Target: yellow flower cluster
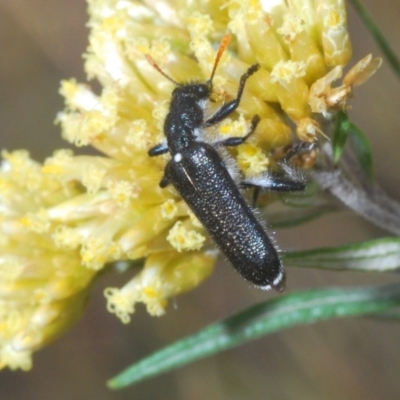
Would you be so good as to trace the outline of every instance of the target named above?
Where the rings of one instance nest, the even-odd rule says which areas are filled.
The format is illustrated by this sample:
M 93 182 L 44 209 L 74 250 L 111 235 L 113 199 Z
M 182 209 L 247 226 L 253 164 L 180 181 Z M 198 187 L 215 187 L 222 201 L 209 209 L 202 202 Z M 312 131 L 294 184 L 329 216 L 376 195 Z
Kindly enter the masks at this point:
M 28 153 L 24 151 L 9 153 L 4 151 L 0 174 L 0 334 L 0 368 L 5 367 L 27 369 L 31 368 L 31 355 L 32 351 L 43 346 L 58 336 L 80 316 L 84 308 L 95 271 L 82 267 L 77 243 L 71 243 L 63 248 L 56 244 L 55 237 L 61 233 L 62 224 L 53 222 L 49 215 L 59 205 L 79 196 L 83 192 L 74 181 L 64 184 L 43 173 L 41 165 L 30 159 Z
M 265 170 L 270 163 L 270 150 L 290 144 L 293 139 L 288 118 L 295 124 L 300 140 L 315 141 L 321 119 L 328 118 L 334 109 L 344 107 L 353 87 L 367 79 L 381 63 L 378 59 L 365 58 L 349 72 L 341 85 L 332 88 L 332 82 L 340 77 L 351 52 L 343 0 L 276 0 L 182 1 L 88 0 L 90 36 L 85 65 L 89 78 L 96 78 L 103 88 L 100 94 L 73 80 L 63 82 L 61 92 L 66 102 L 66 110 L 57 116 L 64 138 L 77 146 L 91 145 L 104 155 L 100 156 L 75 156 L 72 152 L 60 150 L 41 165 L 31 160 L 26 152 L 4 153 L 0 174 L 0 353 L 0 367 L 29 369 L 31 362 L 31 353 L 58 335 L 78 317 L 84 307 L 91 282 L 105 264 L 119 260 L 145 260 L 143 268 L 122 288 L 107 288 L 108 309 L 127 323 L 137 302 L 144 302 L 151 315 L 163 315 L 169 298 L 197 286 L 210 274 L 215 263 L 215 254 L 204 229 L 186 205 L 172 189 L 160 189 L 158 185 L 167 157 L 149 158 L 147 150 L 163 140 L 163 123 L 167 112 L 173 84 L 158 73 L 145 59 L 148 53 L 166 73 L 178 82 L 206 81 L 210 76 L 219 41 L 229 31 L 232 35 L 232 42 L 220 61 L 213 83 L 212 108 L 236 96 L 239 78 L 251 64 L 259 63 L 261 69 L 249 79 L 237 112 L 209 134 L 223 136 L 242 136 L 248 131 L 250 119 L 257 114 L 261 119 L 255 135 L 233 153 L 243 173 L 253 175 Z

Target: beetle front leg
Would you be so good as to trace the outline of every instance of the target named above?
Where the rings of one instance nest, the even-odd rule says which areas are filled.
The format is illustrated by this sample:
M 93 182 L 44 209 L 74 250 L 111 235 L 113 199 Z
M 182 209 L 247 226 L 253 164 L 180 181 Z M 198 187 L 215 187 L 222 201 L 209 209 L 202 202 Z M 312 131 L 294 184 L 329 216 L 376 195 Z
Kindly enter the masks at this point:
M 204 122 L 203 127 L 209 127 L 222 121 L 223 120 L 238 107 L 242 96 L 245 84 L 248 78 L 259 69 L 259 64 L 254 64 L 248 69 L 246 73 L 242 75 L 240 81 L 237 95 L 235 99 L 229 102 L 224 105 L 212 116 L 208 120 Z
M 163 143 L 161 143 L 157 145 L 148 150 L 148 155 L 152 157 L 161 155 L 167 153 L 169 150 L 167 144 Z

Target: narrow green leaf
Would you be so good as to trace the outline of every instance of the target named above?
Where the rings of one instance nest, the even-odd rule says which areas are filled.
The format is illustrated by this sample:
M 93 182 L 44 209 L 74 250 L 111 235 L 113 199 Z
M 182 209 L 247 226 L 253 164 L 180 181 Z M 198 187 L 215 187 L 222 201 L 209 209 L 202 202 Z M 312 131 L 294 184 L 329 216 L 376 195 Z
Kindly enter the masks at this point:
M 396 237 L 390 237 L 354 244 L 348 244 L 334 248 L 323 248 L 304 251 L 290 252 L 283 254 L 285 265 L 292 266 L 323 269 L 336 270 L 370 271 L 381 272 L 398 270 L 400 267 L 400 238 Z
M 350 0 L 356 10 L 366 26 L 367 27 L 378 44 L 382 52 L 385 56 L 396 74 L 400 79 L 400 62 L 394 51 L 393 51 L 388 42 L 374 21 L 372 17 L 360 0 Z
M 350 122 L 348 118 L 347 113 L 343 111 L 339 111 L 337 114 L 337 125 L 334 134 L 332 143 L 333 151 L 333 158 L 335 164 L 339 161 L 342 154 L 348 137 L 350 126 Z
M 352 143 L 358 159 L 364 171 L 368 177 L 372 180 L 374 176 L 372 150 L 371 146 L 367 137 L 361 129 L 354 124 L 350 123 L 350 133 L 349 137 Z
M 400 284 L 377 287 L 355 288 L 342 289 L 335 288 L 312 290 L 284 295 L 269 301 L 256 305 L 222 321 L 214 324 L 161 350 L 131 366 L 108 382 L 108 386 L 113 389 L 120 389 L 147 378 L 161 374 L 199 359 L 207 357 L 279 330 L 293 326 L 334 318 L 375 313 L 383 311 L 400 304 Z

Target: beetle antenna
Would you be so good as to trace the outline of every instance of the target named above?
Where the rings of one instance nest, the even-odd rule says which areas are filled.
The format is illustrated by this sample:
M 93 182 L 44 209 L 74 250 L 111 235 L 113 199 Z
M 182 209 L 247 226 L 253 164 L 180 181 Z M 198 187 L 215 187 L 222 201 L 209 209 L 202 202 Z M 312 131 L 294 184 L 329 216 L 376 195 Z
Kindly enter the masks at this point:
M 155 61 L 149 54 L 146 54 L 144 55 L 148 63 L 154 68 L 167 79 L 173 83 L 177 86 L 183 86 L 174 80 L 169 76 L 159 67 Z
M 207 82 L 211 89 L 212 85 L 212 81 L 215 74 L 216 69 L 224 51 L 225 51 L 229 44 L 231 39 L 231 35 L 230 34 L 226 34 L 222 39 L 218 49 L 213 68 L 210 78 Z

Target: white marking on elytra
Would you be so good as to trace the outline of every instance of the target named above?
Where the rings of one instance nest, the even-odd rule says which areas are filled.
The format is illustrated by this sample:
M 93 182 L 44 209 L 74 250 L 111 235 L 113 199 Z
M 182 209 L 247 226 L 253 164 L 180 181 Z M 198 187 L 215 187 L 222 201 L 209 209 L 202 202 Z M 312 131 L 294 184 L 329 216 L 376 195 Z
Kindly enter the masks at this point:
M 265 291 L 269 291 L 272 287 L 271 285 L 266 285 L 264 286 L 255 286 L 258 288 Z
M 174 161 L 176 162 L 180 162 L 182 159 L 182 154 L 180 153 L 176 153 L 174 156 Z
M 182 164 L 181 163 L 181 167 L 183 171 L 186 176 L 187 179 L 191 184 L 194 189 L 197 190 L 196 187 L 193 182 L 190 176 Z M 181 158 L 181 154 L 180 153 L 176 154 L 179 155 L 180 156 L 179 160 L 179 162 Z M 176 156 L 175 154 L 174 158 L 175 160 Z
M 258 286 L 259 289 L 267 291 L 274 287 L 276 287 L 283 280 L 284 276 L 283 272 L 281 270 L 279 273 L 272 283 L 272 286 L 271 284 L 263 286 Z
M 283 272 L 279 272 L 278 276 L 274 279 L 272 286 L 276 286 L 283 280 L 284 276 Z

